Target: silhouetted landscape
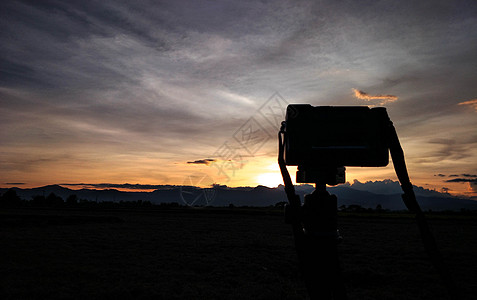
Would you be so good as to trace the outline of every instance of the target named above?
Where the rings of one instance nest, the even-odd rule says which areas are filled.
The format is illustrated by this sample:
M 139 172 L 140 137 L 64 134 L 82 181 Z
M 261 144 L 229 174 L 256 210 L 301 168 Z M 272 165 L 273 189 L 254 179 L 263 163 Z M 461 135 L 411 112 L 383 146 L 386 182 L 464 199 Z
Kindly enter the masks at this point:
M 116 209 L 72 208 L 3 208 L 0 213 L 1 251 L 2 261 L 0 295 L 1 299 L 151 299 L 306 299 L 307 293 L 300 276 L 290 226 L 284 223 L 281 208 L 210 208 L 174 207 L 163 205 L 154 209 L 141 207 Z M 350 299 L 447 299 L 446 292 L 424 251 L 413 217 L 409 213 L 375 212 L 340 212 L 338 224 L 345 241 L 339 246 L 346 288 Z M 432 214 L 428 218 L 447 264 L 466 298 L 471 299 L 476 286 L 477 217 L 469 214 Z
M 1 299 L 113 299 L 307 299 L 307 293 L 298 268 L 291 229 L 284 221 L 279 188 L 220 188 L 218 193 L 226 191 L 232 202 L 223 202 L 217 194 L 218 207 L 192 207 L 172 200 L 150 202 L 146 195 L 178 197 L 174 187 L 163 193 L 130 193 L 115 191 L 74 191 L 54 185 L 37 189 L 12 189 L 2 192 L 2 208 L 0 212 L 0 227 L 2 266 Z M 424 250 L 413 216 L 405 211 L 393 211 L 384 209 L 386 201 L 374 208 L 342 202 L 339 214 L 339 227 L 344 240 L 339 248 L 343 271 L 343 279 L 350 299 L 448 299 L 447 293 Z M 471 299 L 476 287 L 477 218 L 474 210 L 464 209 L 460 212 L 428 212 L 428 219 L 445 261 L 466 299 Z M 249 201 L 262 197 L 261 207 L 240 206 L 236 199 L 242 199 L 247 192 Z M 351 187 L 340 189 L 329 189 L 345 198 Z M 82 199 L 88 193 L 96 193 L 99 201 Z M 352 195 L 379 195 L 354 189 Z M 38 193 L 27 201 L 18 196 L 16 192 L 23 197 L 29 193 Z M 145 200 L 125 201 L 141 195 Z M 116 201 L 108 201 L 106 195 L 115 195 Z M 303 186 L 297 190 L 303 194 L 308 187 Z M 274 194 L 276 202 L 265 202 Z M 132 198 L 120 198 L 125 194 Z
M 67 203 L 83 203 L 90 202 L 110 204 L 124 202 L 134 202 L 141 201 L 142 205 L 147 205 L 175 203 L 181 205 L 222 207 L 231 205 L 239 207 L 243 206 L 258 207 L 274 206 L 278 203 L 287 201 L 282 184 L 276 188 L 271 188 L 263 186 L 251 187 L 229 187 L 222 185 L 217 185 L 207 188 L 201 188 L 190 186 L 173 186 L 169 185 L 157 186 L 155 190 L 146 192 L 142 191 L 132 191 L 126 192 L 115 189 L 86 189 L 74 190 L 58 185 L 51 185 L 42 187 L 29 189 L 12 188 L 20 199 L 24 200 L 26 206 L 37 203 L 41 204 L 42 198 L 50 197 L 51 205 Z M 398 182 L 390 180 L 361 183 L 357 181 L 329 188 L 329 192 L 338 196 L 338 207 L 357 206 L 367 209 L 374 209 L 378 206 L 385 210 L 405 210 L 406 208 L 401 198 L 402 191 Z M 445 211 L 477 210 L 477 201 L 467 198 L 461 198 L 448 194 L 413 186 L 422 210 Z M 296 187 L 299 196 L 312 192 L 314 188 L 312 185 L 300 185 Z M 6 193 L 8 189 L 0 187 L 0 193 Z M 142 188 L 138 184 L 135 188 Z

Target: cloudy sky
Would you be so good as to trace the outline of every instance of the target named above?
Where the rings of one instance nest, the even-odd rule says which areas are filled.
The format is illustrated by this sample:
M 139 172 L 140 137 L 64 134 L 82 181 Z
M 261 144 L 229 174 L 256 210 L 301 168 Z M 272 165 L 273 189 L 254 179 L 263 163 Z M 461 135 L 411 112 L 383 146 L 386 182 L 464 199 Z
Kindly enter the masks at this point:
M 469 195 L 477 189 L 477 3 L 472 1 L 128 1 L 6 1 L 0 3 L 0 187 L 22 184 L 26 187 L 63 183 L 198 184 L 220 183 L 235 186 L 280 183 L 276 161 L 276 130 L 273 115 L 277 116 L 287 103 L 309 103 L 313 105 L 380 105 L 386 107 L 401 139 L 413 183 L 427 188 Z M 348 168 L 347 179 L 369 180 L 396 179 L 391 165 L 384 168 Z

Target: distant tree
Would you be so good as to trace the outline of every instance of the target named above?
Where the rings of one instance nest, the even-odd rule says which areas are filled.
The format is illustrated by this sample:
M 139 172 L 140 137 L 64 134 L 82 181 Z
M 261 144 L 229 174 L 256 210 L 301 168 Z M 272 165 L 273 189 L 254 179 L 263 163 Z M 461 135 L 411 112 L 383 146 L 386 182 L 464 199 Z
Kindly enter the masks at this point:
M 379 204 L 377 205 L 375 210 L 378 212 L 382 212 L 383 210 L 382 206 L 380 205 L 382 204 Z
M 179 203 L 175 202 L 163 202 L 161 203 L 160 203 L 159 207 L 162 208 L 177 208 L 182 206 Z
M 142 204 L 143 207 L 152 207 L 153 206 L 151 202 L 152 201 L 143 201 Z
M 8 207 L 17 206 L 21 204 L 21 199 L 17 194 L 15 190 L 11 189 L 8 189 L 0 198 L 0 206 L 4 207 Z
M 360 212 L 365 211 L 365 207 L 364 209 L 362 206 L 354 204 L 350 205 L 349 205 L 347 209 L 349 211 L 356 212 Z
M 64 203 L 63 199 L 59 196 L 58 196 L 53 192 L 49 194 L 46 199 L 46 205 L 49 206 L 60 206 L 64 204 Z
M 78 198 L 76 194 L 72 194 L 71 196 L 70 194 L 66 200 L 66 204 L 69 206 L 74 206 L 78 204 Z
M 212 188 L 227 188 L 227 185 L 223 185 L 214 183 L 213 185 L 212 183 Z
M 97 206 L 97 203 L 95 201 L 91 201 L 86 199 L 80 199 L 79 201 L 79 205 L 83 207 L 92 207 Z
M 36 195 L 32 197 L 32 201 L 31 202 L 33 206 L 45 206 L 46 204 L 46 198 L 42 195 Z
M 346 205 L 342 205 L 338 207 L 338 210 L 341 211 L 346 211 L 347 210 L 347 206 Z

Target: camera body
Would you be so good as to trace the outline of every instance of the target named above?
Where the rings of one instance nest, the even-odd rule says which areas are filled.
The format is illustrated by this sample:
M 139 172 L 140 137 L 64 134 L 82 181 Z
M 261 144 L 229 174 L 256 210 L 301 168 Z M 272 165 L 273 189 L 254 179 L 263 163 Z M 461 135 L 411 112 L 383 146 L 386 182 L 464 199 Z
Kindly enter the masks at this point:
M 371 108 L 364 106 L 312 106 L 308 104 L 291 104 L 287 106 L 286 118 L 284 159 L 286 165 L 298 166 L 297 182 L 310 182 L 315 179 L 317 170 L 324 170 L 320 172 L 347 166 L 372 167 L 386 166 L 389 162 L 388 140 L 387 136 L 390 120 L 384 107 Z M 342 177 L 338 179 L 338 183 L 344 182 L 344 167 Z

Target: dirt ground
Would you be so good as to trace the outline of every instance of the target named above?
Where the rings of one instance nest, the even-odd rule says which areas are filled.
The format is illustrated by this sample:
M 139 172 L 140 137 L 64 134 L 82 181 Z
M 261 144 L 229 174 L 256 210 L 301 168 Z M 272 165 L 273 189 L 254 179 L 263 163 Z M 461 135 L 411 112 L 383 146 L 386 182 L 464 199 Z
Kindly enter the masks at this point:
M 178 209 L 174 210 L 88 210 L 3 209 L 0 214 L 0 298 L 5 299 L 268 299 L 307 299 L 307 293 L 300 276 L 290 226 L 284 223 L 282 215 L 278 212 L 265 209 L 243 210 Z M 415 222 L 409 215 L 389 214 L 343 214 L 339 216 L 340 230 L 345 240 L 339 247 L 345 285 L 349 299 L 448 299 L 446 291 L 424 251 Z M 468 216 L 448 215 L 431 217 L 429 221 L 446 263 L 449 267 L 464 299 L 472 299 L 477 288 L 477 218 Z

